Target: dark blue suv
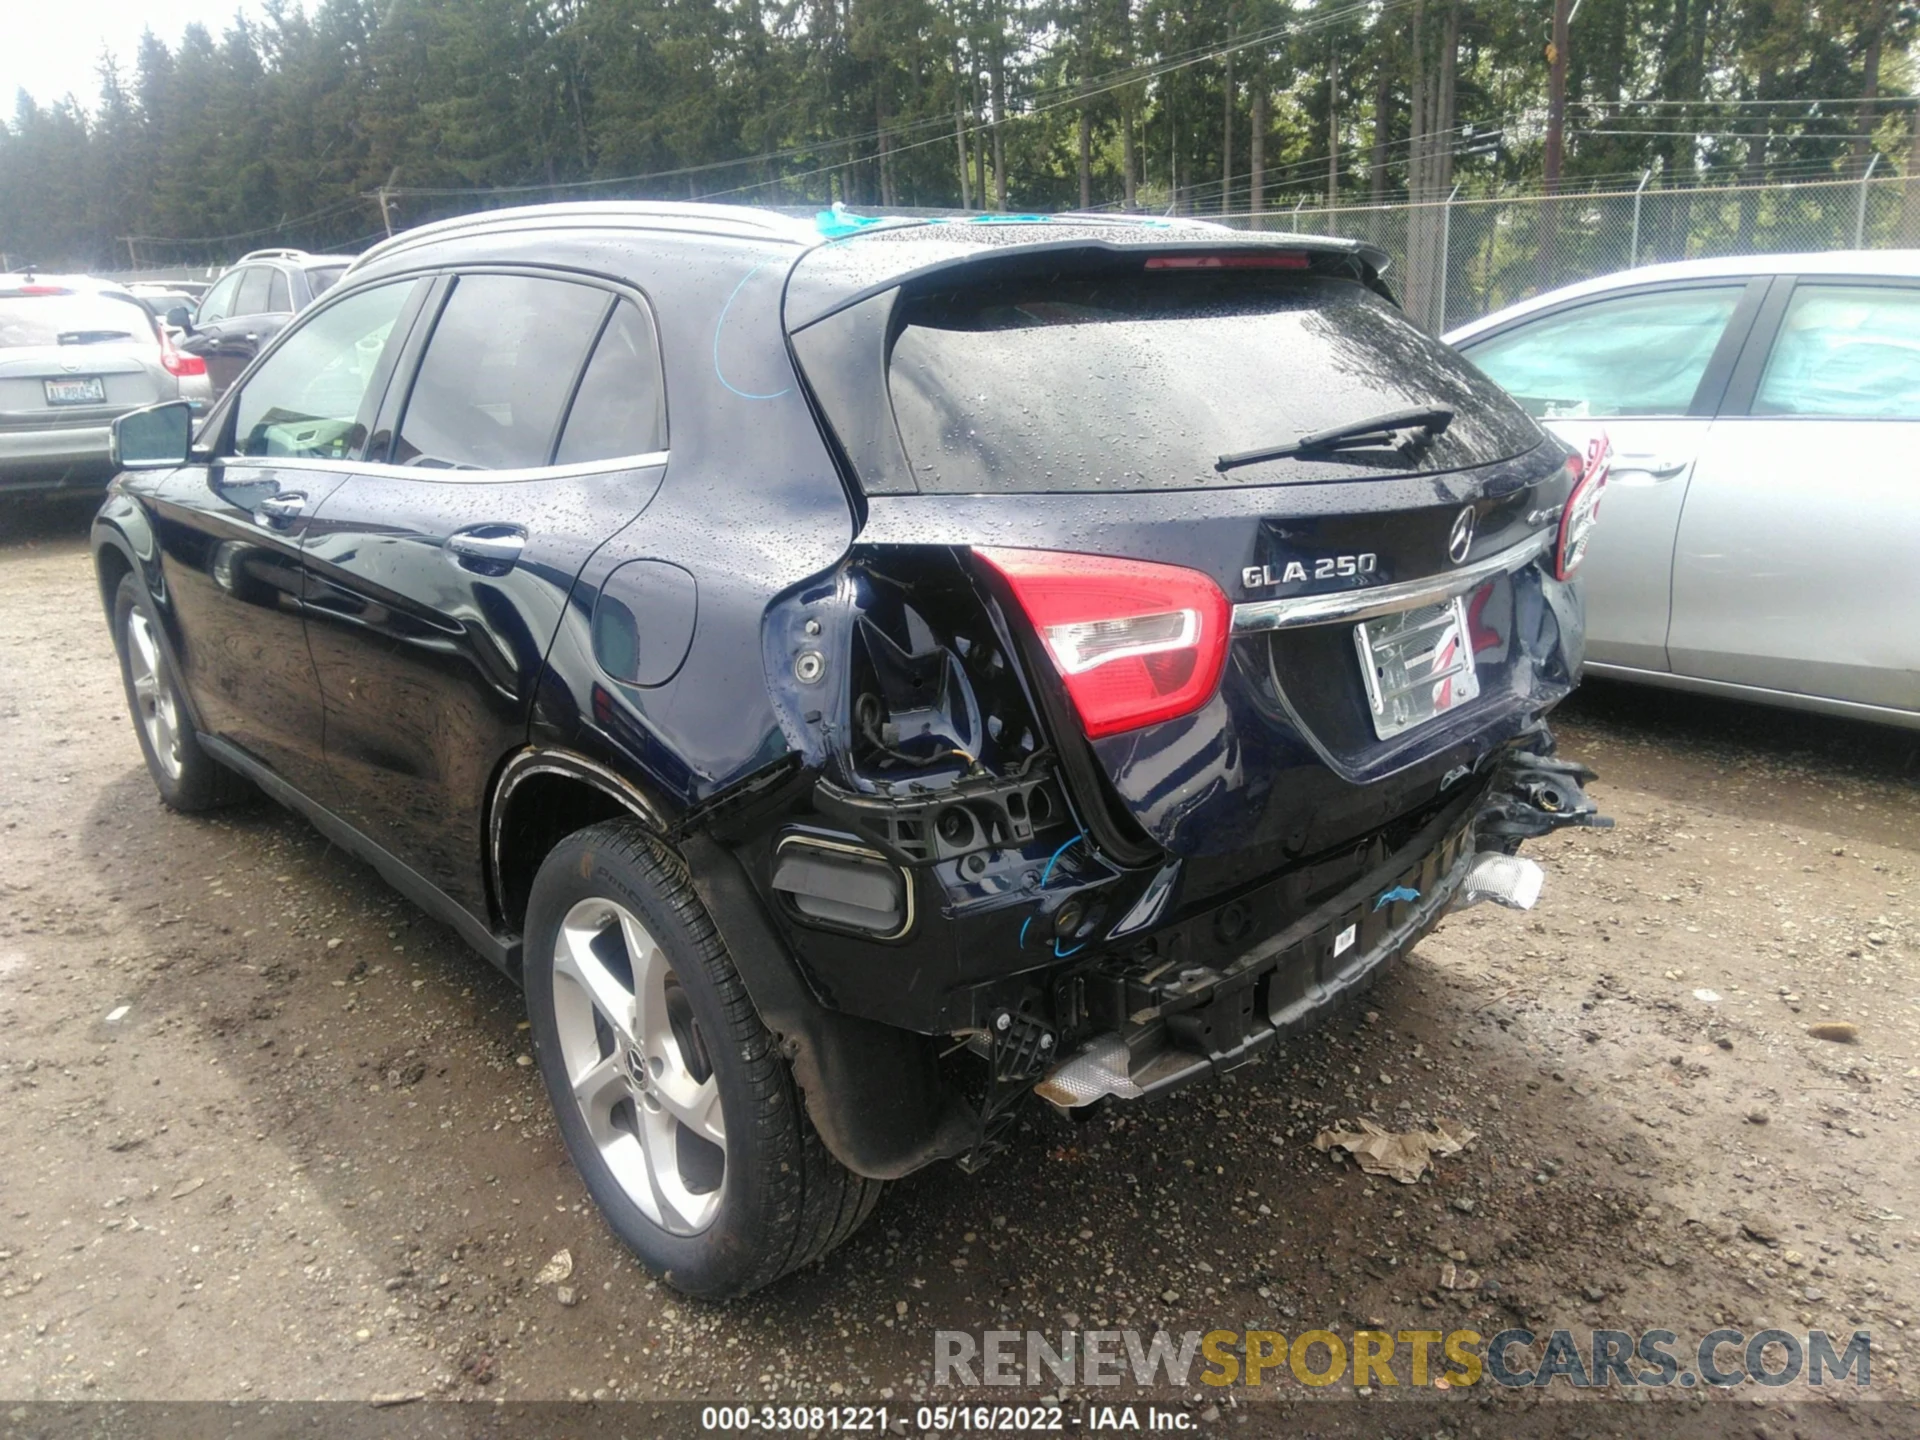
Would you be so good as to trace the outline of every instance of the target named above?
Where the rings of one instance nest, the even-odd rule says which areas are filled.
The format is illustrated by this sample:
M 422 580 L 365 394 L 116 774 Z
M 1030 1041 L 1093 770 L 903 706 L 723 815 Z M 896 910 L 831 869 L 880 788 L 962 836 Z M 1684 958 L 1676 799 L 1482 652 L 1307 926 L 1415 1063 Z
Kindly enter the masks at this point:
M 1143 1097 L 1244 1063 L 1354 992 L 1454 906 L 1486 895 L 1530 905 L 1540 872 L 1513 853 L 1525 838 L 1594 818 L 1579 766 L 1555 759 L 1544 716 L 1578 679 L 1583 619 L 1574 573 L 1605 481 L 1605 455 L 1572 456 L 1481 375 L 1401 315 L 1367 246 L 1147 220 L 793 217 L 727 207 L 607 204 L 509 210 L 425 227 L 376 246 L 260 356 L 198 426 L 167 404 L 121 420 L 117 479 L 93 529 L 98 572 L 146 759 L 167 802 L 194 811 L 258 790 L 296 809 L 524 984 L 539 1061 L 570 1150 L 614 1229 L 671 1284 L 704 1295 L 743 1293 L 827 1252 L 865 1219 L 886 1181 L 941 1159 L 984 1164 L 1030 1095 L 1063 1109 Z

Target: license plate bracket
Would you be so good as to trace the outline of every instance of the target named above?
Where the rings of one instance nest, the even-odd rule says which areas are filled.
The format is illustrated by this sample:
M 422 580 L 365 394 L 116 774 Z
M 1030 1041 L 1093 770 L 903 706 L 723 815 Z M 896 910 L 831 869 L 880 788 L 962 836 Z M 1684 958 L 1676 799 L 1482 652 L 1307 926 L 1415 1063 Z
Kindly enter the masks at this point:
M 1354 638 L 1376 738 L 1385 740 L 1428 722 L 1475 699 L 1480 694 L 1464 595 L 1380 617 L 1355 625 Z
M 88 377 L 50 378 L 43 380 L 46 401 L 49 406 L 100 404 L 107 401 L 103 376 Z

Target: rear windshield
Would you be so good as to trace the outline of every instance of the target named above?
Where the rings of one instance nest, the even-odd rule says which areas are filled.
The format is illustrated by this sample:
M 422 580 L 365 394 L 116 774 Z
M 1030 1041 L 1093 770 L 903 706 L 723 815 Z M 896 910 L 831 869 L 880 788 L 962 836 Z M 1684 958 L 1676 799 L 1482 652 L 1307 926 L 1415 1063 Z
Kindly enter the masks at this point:
M 317 298 L 338 282 L 345 272 L 345 265 L 310 268 L 306 273 L 313 296 Z
M 1499 389 L 1372 291 L 1344 278 L 1241 271 L 1204 273 L 1134 269 L 1118 273 L 1005 280 L 905 298 L 887 377 L 895 416 L 917 490 L 938 493 L 1136 490 L 1308 482 L 1454 470 L 1503 460 L 1539 444 L 1540 430 Z M 1390 412 L 1431 407 L 1450 409 L 1454 419 L 1443 435 L 1401 456 L 1377 450 L 1215 469 L 1220 455 L 1283 445 L 1304 435 Z
M 152 318 L 136 299 L 93 294 L 0 297 L 0 348 L 70 346 L 156 339 Z

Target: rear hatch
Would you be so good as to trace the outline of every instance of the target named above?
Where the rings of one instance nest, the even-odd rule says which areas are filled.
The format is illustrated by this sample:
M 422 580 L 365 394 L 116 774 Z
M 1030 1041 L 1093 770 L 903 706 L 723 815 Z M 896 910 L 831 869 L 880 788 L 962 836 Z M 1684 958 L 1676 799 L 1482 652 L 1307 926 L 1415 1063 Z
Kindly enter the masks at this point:
M 19 430 L 101 425 L 116 415 L 162 399 L 161 351 L 153 321 L 143 306 L 131 296 L 66 292 L 55 289 L 53 293 L 0 293 L 0 428 Z
M 797 270 L 788 309 L 795 355 L 867 504 L 861 546 L 964 548 L 984 590 L 1012 620 L 1085 818 L 1109 850 L 1144 863 L 1165 851 L 1190 859 L 1189 882 L 1220 890 L 1368 836 L 1432 803 L 1567 690 L 1578 621 L 1539 565 L 1574 479 L 1566 452 L 1485 378 L 1405 318 L 1354 248 L 1249 244 L 1214 232 L 1135 243 L 990 248 L 875 284 L 816 318 L 796 316 L 795 295 L 818 304 Z M 1155 686 L 1177 706 L 1185 683 L 1211 696 L 1195 710 L 1156 719 Z M 1298 440 L 1385 416 L 1373 432 L 1297 448 Z M 1097 605 L 1153 623 L 1116 629 Z M 1110 556 L 1133 567 L 1060 559 Z

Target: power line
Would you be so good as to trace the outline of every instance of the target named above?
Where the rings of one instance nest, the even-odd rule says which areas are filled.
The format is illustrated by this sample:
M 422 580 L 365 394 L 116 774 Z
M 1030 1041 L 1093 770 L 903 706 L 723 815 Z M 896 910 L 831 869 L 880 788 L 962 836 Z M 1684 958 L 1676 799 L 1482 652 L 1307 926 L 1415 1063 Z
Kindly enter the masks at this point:
M 1870 101 L 1864 96 L 1827 97 L 1783 99 L 1691 99 L 1573 100 L 1568 103 L 1589 108 L 1657 108 L 1741 106 L 1754 107 L 1840 105 L 1856 107 L 1864 103 L 1872 103 L 1877 107 L 1891 105 L 1910 105 L 1920 101 L 1920 95 L 1879 95 Z
M 996 122 L 987 120 L 955 126 L 946 116 L 931 116 L 916 121 L 725 160 L 609 178 L 514 186 L 388 188 L 389 197 L 444 198 L 550 193 L 583 189 L 615 188 L 819 154 L 822 150 L 853 147 L 888 138 L 887 153 L 896 155 L 932 144 L 948 143 L 959 132 L 972 137 L 991 130 Z M 1019 123 L 1123 89 L 1293 35 L 1311 33 L 1374 8 L 1366 3 L 1357 3 L 1266 29 L 1219 46 L 1197 47 L 1150 66 L 1136 66 L 1069 87 L 1059 86 L 1036 92 L 1039 97 L 1060 95 L 1009 115 L 1001 123 Z M 878 149 L 830 162 L 806 171 L 703 194 L 705 198 L 748 191 L 837 170 L 878 157 Z M 896 143 L 897 138 L 928 130 L 937 132 L 927 139 Z M 1388 0 L 1381 13 L 1410 5 L 1414 0 Z
M 338 202 L 301 216 L 269 226 L 220 236 L 198 237 L 163 237 L 143 235 L 122 236 L 118 239 L 144 245 L 212 245 L 273 235 L 327 216 L 364 208 L 359 198 Z

